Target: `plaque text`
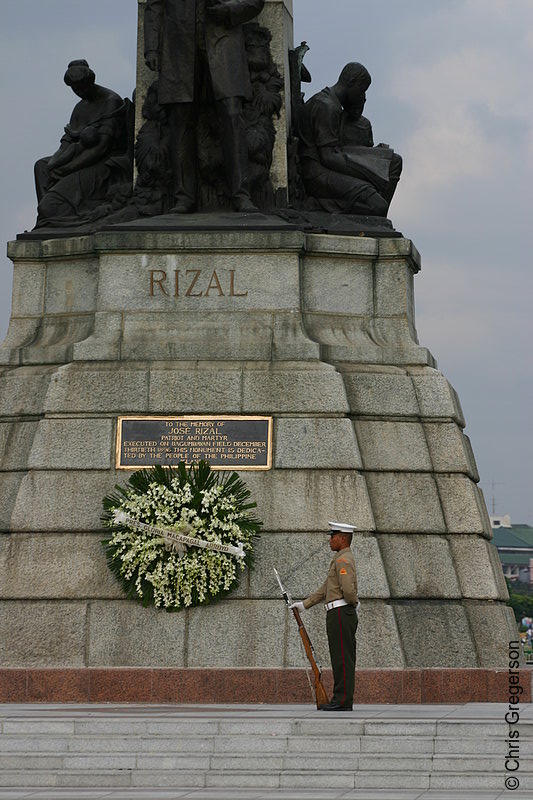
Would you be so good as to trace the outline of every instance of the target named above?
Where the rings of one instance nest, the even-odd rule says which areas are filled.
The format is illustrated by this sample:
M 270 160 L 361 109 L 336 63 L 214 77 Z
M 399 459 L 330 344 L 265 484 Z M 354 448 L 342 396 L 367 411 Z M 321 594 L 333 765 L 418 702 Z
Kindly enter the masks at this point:
M 189 465 L 205 459 L 215 469 L 271 469 L 272 418 L 268 417 L 190 417 L 122 417 L 118 419 L 117 442 L 117 469 L 137 469 L 155 465 L 174 466 L 182 461 Z

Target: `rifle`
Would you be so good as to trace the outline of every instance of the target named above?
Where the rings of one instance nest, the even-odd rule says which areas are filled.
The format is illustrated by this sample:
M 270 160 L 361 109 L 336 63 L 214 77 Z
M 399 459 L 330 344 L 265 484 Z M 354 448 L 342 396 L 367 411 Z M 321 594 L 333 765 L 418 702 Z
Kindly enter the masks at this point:
M 322 673 L 320 665 L 317 661 L 314 649 L 308 634 L 302 621 L 300 613 L 297 609 L 291 609 L 298 626 L 299 632 L 305 651 L 313 672 L 314 680 L 314 690 L 317 708 L 318 710 L 321 705 L 329 703 L 329 700 L 326 691 L 322 682 Z M 283 585 L 278 571 L 274 568 L 275 575 L 283 597 L 288 607 L 292 605 L 292 598 L 288 591 Z

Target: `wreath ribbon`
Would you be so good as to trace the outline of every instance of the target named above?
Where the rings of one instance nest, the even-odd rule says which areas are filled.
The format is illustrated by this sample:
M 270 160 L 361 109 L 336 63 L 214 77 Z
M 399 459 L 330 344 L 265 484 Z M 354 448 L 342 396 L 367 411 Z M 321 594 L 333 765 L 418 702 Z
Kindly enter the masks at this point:
M 244 558 L 245 554 L 243 544 L 239 542 L 237 547 L 203 540 L 178 533 L 170 529 L 147 524 L 135 519 L 124 512 L 117 509 L 113 515 L 115 522 L 121 524 L 159 536 L 169 545 L 183 545 L 196 547 L 234 555 L 240 558 Z

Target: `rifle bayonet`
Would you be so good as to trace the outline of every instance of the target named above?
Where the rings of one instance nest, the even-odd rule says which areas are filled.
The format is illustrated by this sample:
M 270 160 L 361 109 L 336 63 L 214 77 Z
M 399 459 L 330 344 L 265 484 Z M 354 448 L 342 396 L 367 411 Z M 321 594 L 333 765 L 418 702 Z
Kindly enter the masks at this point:
M 283 597 L 285 601 L 288 606 L 292 605 L 292 598 L 290 594 L 283 584 L 280 576 L 276 568 L 274 568 L 275 575 L 281 591 Z

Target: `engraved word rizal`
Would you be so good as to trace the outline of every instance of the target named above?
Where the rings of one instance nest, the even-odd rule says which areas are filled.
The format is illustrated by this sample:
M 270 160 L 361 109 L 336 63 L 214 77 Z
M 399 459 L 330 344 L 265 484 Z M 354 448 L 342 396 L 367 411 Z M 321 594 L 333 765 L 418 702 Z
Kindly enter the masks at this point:
M 248 297 L 248 291 L 241 292 L 237 290 L 235 270 L 230 270 L 219 275 L 216 270 L 192 269 L 181 270 L 177 269 L 169 271 L 161 269 L 150 270 L 150 297 L 160 295 L 178 297 L 208 297 L 212 295 L 222 297 Z

